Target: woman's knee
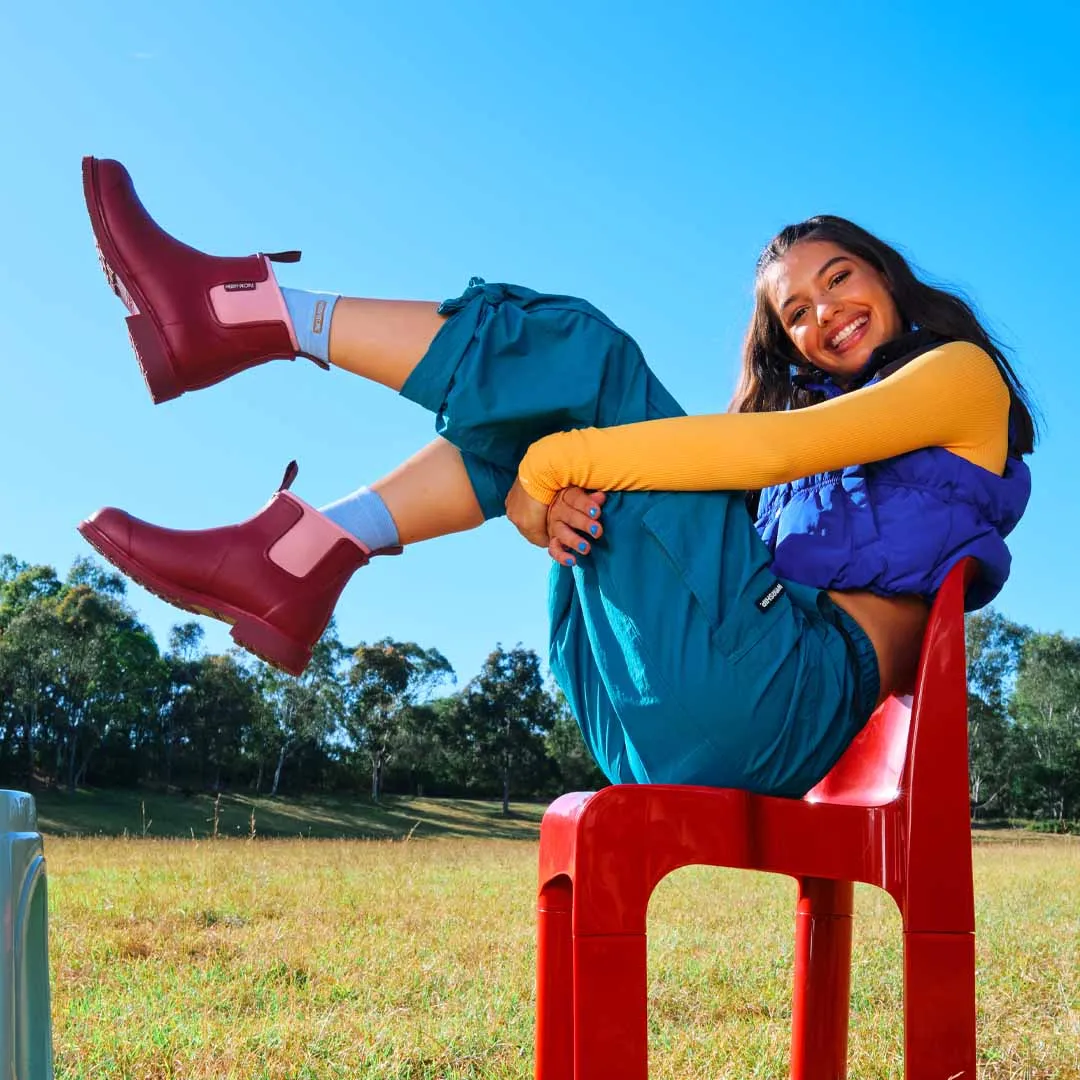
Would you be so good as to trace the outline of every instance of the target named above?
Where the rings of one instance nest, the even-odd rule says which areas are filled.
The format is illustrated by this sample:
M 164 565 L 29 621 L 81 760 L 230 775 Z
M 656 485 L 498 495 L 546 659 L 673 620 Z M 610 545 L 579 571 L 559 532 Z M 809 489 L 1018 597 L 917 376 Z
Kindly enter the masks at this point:
M 438 364 L 440 374 L 425 399 L 438 414 L 438 432 L 461 449 L 504 469 L 513 471 L 530 444 L 548 434 L 580 427 L 602 427 L 679 414 L 680 410 L 649 370 L 637 344 L 594 307 L 581 299 L 538 294 L 512 286 L 474 286 L 468 301 L 452 317 L 468 321 L 464 330 L 448 324 L 443 342 L 455 344 L 455 357 L 424 359 L 425 371 Z

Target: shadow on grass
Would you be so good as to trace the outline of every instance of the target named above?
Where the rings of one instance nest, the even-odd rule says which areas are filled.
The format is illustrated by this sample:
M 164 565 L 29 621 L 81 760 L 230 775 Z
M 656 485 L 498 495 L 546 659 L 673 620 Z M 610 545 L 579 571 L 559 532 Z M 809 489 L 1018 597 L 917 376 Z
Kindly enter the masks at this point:
M 315 796 L 304 798 L 275 798 L 222 794 L 217 810 L 217 834 L 224 837 L 250 837 L 253 817 L 255 838 L 381 839 L 456 837 L 536 841 L 546 804 L 512 803 L 510 817 L 502 817 L 500 801 L 387 796 L 377 805 L 365 797 Z M 210 794 L 190 795 L 83 789 L 72 795 L 57 790 L 35 794 L 41 832 L 59 836 L 145 836 L 153 838 L 207 838 L 215 832 L 215 798 Z M 971 835 L 975 845 L 1010 844 L 1080 844 L 1080 838 L 1018 828 L 1015 822 L 977 822 Z
M 222 794 L 218 805 L 216 830 L 219 836 L 246 837 L 253 833 L 257 837 L 382 839 L 454 837 L 537 840 L 544 804 L 511 804 L 511 817 L 502 817 L 501 803 L 469 799 L 440 799 L 387 796 L 378 805 L 365 798 L 323 797 L 289 799 Z M 156 838 L 206 838 L 215 832 L 215 797 L 207 794 L 188 796 L 86 789 L 71 795 L 53 790 L 35 795 L 40 829 L 44 834 L 74 836 L 144 836 Z

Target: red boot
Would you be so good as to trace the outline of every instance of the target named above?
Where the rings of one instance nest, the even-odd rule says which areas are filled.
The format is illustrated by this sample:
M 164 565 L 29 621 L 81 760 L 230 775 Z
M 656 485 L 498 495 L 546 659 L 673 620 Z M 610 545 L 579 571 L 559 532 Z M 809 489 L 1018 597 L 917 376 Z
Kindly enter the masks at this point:
M 372 554 L 399 554 L 400 547 L 373 552 L 312 507 L 286 490 L 296 475 L 296 463 L 290 463 L 281 487 L 260 512 L 242 524 L 200 531 L 178 531 L 149 524 L 114 508 L 103 508 L 79 526 L 79 531 L 104 557 L 144 587 L 178 607 L 234 624 L 230 635 L 241 646 L 293 675 L 300 675 L 311 658 L 312 649 L 328 623 L 339 596 L 354 571 L 367 564 Z
M 301 354 L 281 293 L 269 263 L 299 261 L 299 251 L 231 258 L 209 256 L 172 238 L 155 223 L 139 201 L 127 170 L 118 161 L 83 158 L 84 194 L 106 279 L 131 312 L 127 321 L 132 344 L 154 402 L 163 402 L 187 391 L 209 386 L 245 369 L 275 358 L 293 359 Z

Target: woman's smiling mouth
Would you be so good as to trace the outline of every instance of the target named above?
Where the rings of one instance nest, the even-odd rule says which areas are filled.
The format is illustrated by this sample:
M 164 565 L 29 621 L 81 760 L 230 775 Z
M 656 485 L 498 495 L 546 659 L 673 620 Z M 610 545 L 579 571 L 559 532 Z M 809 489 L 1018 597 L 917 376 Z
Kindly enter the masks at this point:
M 826 342 L 828 348 L 835 352 L 844 353 L 854 346 L 865 334 L 870 320 L 868 315 L 862 314 L 844 324 L 840 329 L 829 337 Z

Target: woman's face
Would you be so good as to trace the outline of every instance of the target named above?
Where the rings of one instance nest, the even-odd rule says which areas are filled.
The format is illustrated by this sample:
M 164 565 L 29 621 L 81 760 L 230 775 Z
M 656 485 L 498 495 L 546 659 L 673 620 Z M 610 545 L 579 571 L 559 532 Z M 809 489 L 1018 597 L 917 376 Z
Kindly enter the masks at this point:
M 814 240 L 801 242 L 766 269 L 768 293 L 774 310 L 798 351 L 809 363 L 842 381 L 859 373 L 874 349 L 903 333 L 903 322 L 883 275 L 867 262 L 833 242 Z

